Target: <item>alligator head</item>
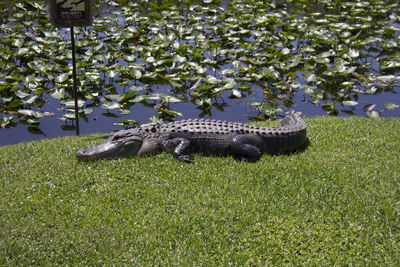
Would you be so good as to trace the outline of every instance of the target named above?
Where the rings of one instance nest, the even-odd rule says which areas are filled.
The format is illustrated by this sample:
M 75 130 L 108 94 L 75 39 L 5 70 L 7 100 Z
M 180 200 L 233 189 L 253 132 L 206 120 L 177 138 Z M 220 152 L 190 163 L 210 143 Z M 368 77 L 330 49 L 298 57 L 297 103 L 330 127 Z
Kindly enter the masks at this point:
M 129 130 L 122 130 L 117 132 L 112 133 L 105 142 L 97 146 L 92 147 L 85 150 L 79 150 L 76 154 L 76 158 L 83 160 L 94 160 L 106 158 L 111 158 L 125 156 L 125 157 L 138 155 L 143 143 L 143 138 Z

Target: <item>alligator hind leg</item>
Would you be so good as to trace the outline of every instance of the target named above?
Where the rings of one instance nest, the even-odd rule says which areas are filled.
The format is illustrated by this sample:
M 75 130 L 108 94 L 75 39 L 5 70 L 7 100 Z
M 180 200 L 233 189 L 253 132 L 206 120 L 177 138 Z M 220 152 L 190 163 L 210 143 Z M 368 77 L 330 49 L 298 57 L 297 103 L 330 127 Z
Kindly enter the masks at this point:
M 186 148 L 190 145 L 190 141 L 188 139 L 184 138 L 173 138 L 175 139 L 171 139 L 163 141 L 162 144 L 163 148 L 167 151 L 173 149 L 172 153 L 175 158 L 189 163 L 193 163 L 194 159 L 189 155 L 187 155 L 183 154 Z
M 261 149 L 263 145 L 263 140 L 259 136 L 252 134 L 244 134 L 240 135 L 236 135 L 232 140 L 232 143 L 231 147 L 234 153 L 239 156 L 242 160 L 245 160 L 251 162 L 255 162 L 259 160 L 262 154 Z

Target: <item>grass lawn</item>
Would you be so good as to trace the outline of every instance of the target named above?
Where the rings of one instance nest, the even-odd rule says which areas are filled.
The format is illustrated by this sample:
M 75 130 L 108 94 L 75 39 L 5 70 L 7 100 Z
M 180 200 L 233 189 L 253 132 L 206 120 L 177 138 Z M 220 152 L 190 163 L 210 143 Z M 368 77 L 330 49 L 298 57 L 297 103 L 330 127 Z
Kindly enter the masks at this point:
M 96 135 L 60 138 L 0 147 L 0 265 L 64 265 L 68 264 L 93 265 L 111 264 L 154 265 L 217 265 L 314 264 L 399 265 L 400 258 L 400 119 L 315 117 L 306 119 L 310 144 L 305 151 L 288 155 L 264 155 L 258 163 L 239 162 L 230 157 L 216 157 L 195 155 L 196 164 L 186 164 L 165 153 L 151 157 L 79 162 L 74 155 L 77 150 L 102 142 L 105 135 Z

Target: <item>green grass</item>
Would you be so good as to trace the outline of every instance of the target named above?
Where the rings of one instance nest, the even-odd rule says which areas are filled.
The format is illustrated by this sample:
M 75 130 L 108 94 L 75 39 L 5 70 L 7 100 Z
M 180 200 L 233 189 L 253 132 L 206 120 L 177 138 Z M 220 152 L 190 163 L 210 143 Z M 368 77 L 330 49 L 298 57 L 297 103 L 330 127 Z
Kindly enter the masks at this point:
M 264 155 L 258 163 L 237 162 L 231 157 L 209 157 L 195 154 L 196 164 L 186 164 L 173 159 L 171 155 L 165 153 L 151 157 L 99 161 L 86 163 L 75 159 L 74 154 L 77 150 L 102 142 L 104 135 L 67 137 L 0 147 L 0 265 L 90 264 L 177 265 L 256 265 L 288 263 L 293 264 L 317 264 L 398 265 L 400 261 L 400 119 L 377 119 L 317 117 L 306 119 L 310 144 L 304 152 L 287 155 Z

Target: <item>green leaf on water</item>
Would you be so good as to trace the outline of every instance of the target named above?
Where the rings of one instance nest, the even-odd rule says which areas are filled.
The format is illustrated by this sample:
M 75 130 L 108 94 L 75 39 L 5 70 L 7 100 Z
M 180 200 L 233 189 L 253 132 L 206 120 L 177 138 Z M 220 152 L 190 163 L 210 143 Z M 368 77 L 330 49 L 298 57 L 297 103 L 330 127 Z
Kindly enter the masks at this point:
M 226 84 L 222 87 L 225 89 L 232 89 L 237 84 L 233 78 L 228 78 L 223 81 L 226 81 Z
M 112 79 L 116 77 L 117 75 L 117 71 L 115 70 L 108 70 L 108 72 L 107 70 L 105 74 L 108 78 Z
M 348 62 L 341 58 L 337 57 L 334 60 L 334 67 L 337 72 L 342 73 L 346 71 L 347 69 L 346 64 L 347 66 Z
M 309 71 L 304 71 L 304 80 L 307 82 L 312 82 L 316 81 L 316 77 L 314 73 Z
M 342 104 L 346 106 L 353 106 L 358 105 L 358 102 L 356 101 L 343 101 Z
M 385 102 L 384 104 L 385 108 L 390 109 L 388 110 L 393 110 L 399 107 L 400 106 L 390 102 Z
M 146 58 L 146 61 L 149 63 L 153 63 L 155 61 L 154 57 L 150 56 L 151 57 Z
M 173 60 L 177 62 L 182 63 L 186 62 L 187 58 L 186 60 L 186 57 L 178 55 L 175 55 L 173 58 Z
M 63 115 L 63 117 L 67 119 L 73 120 L 77 117 L 75 117 L 75 113 L 71 112 L 69 112 Z
M 111 100 L 115 100 L 120 101 L 122 99 L 122 95 L 116 94 L 109 94 L 105 96 L 106 99 Z
M 99 61 L 104 61 L 107 57 L 107 55 L 103 54 L 98 54 L 97 56 L 96 54 L 94 58 Z
M 273 78 L 271 79 L 277 78 L 279 77 L 279 73 L 271 66 L 269 67 L 263 67 L 263 68 L 259 70 L 258 74 L 262 77 Z
M 124 55 L 123 58 L 125 61 L 130 62 L 134 62 L 136 60 L 135 56 L 131 55 Z
M 231 90 L 232 96 L 233 96 L 237 98 L 241 98 L 242 96 L 241 92 L 239 90 L 233 89 Z
M 7 128 L 11 126 L 13 126 L 14 123 L 12 121 L 17 118 L 10 116 L 12 117 L 6 117 L 0 118 L 0 128 Z
M 24 104 L 30 104 L 34 103 L 38 96 L 36 95 L 32 95 L 34 96 L 29 96 L 21 100 L 21 103 Z
M 37 118 L 40 118 L 44 116 L 43 114 L 44 113 L 40 111 L 36 111 L 27 109 L 20 109 L 19 108 L 18 113 L 22 115 L 29 116 Z
M 15 95 L 21 99 L 26 98 L 24 97 L 30 96 L 30 93 L 27 93 L 21 90 L 19 90 L 15 92 Z
M 134 76 L 136 79 L 140 79 L 142 76 L 142 72 L 139 70 L 135 70 L 134 72 Z
M 377 79 L 378 80 L 389 83 L 392 82 L 396 81 L 396 80 L 400 79 L 398 76 L 392 75 L 386 75 L 384 76 L 378 76 Z
M 117 109 L 121 107 L 120 103 L 108 101 L 108 102 L 103 103 L 101 107 L 101 108 L 106 109 Z
M 368 94 L 373 94 L 377 91 L 377 87 L 373 86 L 369 87 L 364 91 Z
M 162 113 L 167 114 L 171 116 L 178 116 L 182 117 L 183 115 L 182 113 L 177 111 L 163 108 L 161 108 L 158 110 Z
M 14 41 L 14 42 L 13 44 L 17 47 L 21 48 L 23 46 L 24 42 L 24 38 L 20 38 L 22 37 L 18 38 Z
M 64 73 L 60 75 L 55 78 L 55 82 L 59 83 L 63 83 L 68 79 L 69 75 L 69 73 Z
M 82 112 L 86 115 L 87 115 L 93 112 L 93 109 L 89 108 L 85 108 L 87 109 L 81 109 Z
M 94 81 L 100 80 L 100 74 L 97 72 L 86 72 L 85 74 L 88 79 L 93 82 L 96 82 Z
M 225 69 L 221 71 L 221 75 L 230 75 L 234 74 L 234 70 L 232 69 Z
M 26 116 L 34 116 L 34 112 L 33 110 L 25 109 L 20 109 L 19 108 L 18 113 Z
M 129 88 L 129 89 L 135 92 L 138 92 L 144 90 L 144 88 L 145 87 L 141 86 L 134 85 Z
M 61 101 L 61 103 L 65 105 L 68 108 L 74 108 L 75 106 L 75 102 L 74 100 L 70 100 L 68 101 Z M 85 103 L 85 101 L 80 99 L 78 99 L 78 106 L 79 108 L 83 107 L 83 106 Z
M 164 100 L 165 102 L 170 103 L 178 103 L 183 101 L 179 98 L 173 95 L 167 95 Z
M 346 54 L 350 57 L 358 57 L 360 53 L 359 52 L 359 51 L 354 49 L 350 49 L 348 53 Z
M 121 115 L 126 115 L 130 113 L 130 110 L 126 109 L 120 109 L 120 111 L 119 111 Z
M 55 99 L 61 99 L 65 97 L 65 89 L 63 88 L 56 88 L 51 94 L 50 92 L 51 97 Z
M 220 81 L 218 79 L 213 76 L 209 75 L 211 76 L 209 76 L 206 78 L 206 82 L 210 84 L 216 84 Z
M 283 48 L 281 51 L 283 55 L 286 55 L 290 53 L 290 49 L 288 48 Z

